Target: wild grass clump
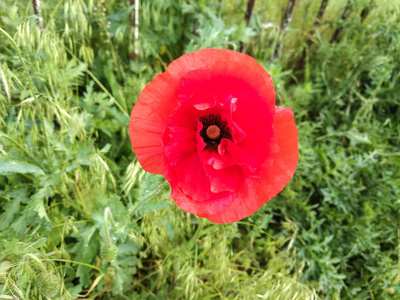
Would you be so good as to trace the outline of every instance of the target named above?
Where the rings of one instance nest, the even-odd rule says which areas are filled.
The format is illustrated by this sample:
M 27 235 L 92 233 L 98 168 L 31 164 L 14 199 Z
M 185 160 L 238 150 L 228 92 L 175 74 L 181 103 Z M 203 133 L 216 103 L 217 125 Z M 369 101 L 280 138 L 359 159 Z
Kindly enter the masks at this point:
M 75 0 L 61 1 L 41 1 L 42 27 L 29 1 L 0 1 L 0 298 L 17 299 L 181 299 L 396 299 L 400 297 L 399 277 L 400 141 L 400 56 L 400 4 L 398 0 L 311 0 L 299 1 L 291 11 L 288 5 L 294 1 L 257 1 L 248 27 L 244 19 L 247 2 L 238 0 L 206 1 L 139 1 L 139 38 L 135 39 L 132 1 Z M 299 131 L 299 165 L 288 187 L 252 216 L 234 224 L 214 224 L 181 211 L 169 197 L 169 186 L 162 177 L 143 172 L 131 148 L 128 132 L 130 111 L 144 86 L 174 59 L 185 53 L 208 47 L 244 50 L 259 61 L 272 75 L 277 91 L 277 105 L 293 107 Z

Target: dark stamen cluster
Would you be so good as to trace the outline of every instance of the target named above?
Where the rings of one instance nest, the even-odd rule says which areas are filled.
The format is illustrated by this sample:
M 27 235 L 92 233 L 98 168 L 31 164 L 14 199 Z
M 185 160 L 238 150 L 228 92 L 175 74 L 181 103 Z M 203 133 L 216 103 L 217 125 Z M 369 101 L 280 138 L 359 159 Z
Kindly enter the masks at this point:
M 228 124 L 225 120 L 224 122 L 219 115 L 209 114 L 210 115 L 200 117 L 200 121 L 203 125 L 203 129 L 199 133 L 206 145 L 205 149 L 216 151 L 218 150 L 218 147 L 222 139 L 225 138 L 232 140 L 231 132 L 230 134 Z M 220 131 L 214 129 L 216 125 L 220 130 Z M 208 131 L 206 130 L 211 127 Z

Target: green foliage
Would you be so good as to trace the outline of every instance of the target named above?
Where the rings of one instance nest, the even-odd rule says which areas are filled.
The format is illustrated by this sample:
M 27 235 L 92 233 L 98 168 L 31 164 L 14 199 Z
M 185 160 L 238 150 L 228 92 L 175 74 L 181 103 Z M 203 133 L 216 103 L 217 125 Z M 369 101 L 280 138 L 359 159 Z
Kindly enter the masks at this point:
M 239 0 L 206 1 L 164 0 L 139 1 L 139 39 L 135 40 L 130 16 L 134 10 L 129 1 L 72 0 L 64 1 L 41 1 L 44 29 L 39 28 L 30 1 L 10 0 L 0 4 L 0 60 L 0 299 L 76 299 L 80 296 L 94 299 L 318 299 L 398 299 L 400 295 L 399 277 L 400 141 L 400 56 L 400 0 L 352 0 L 328 1 L 323 15 L 316 21 L 323 0 L 297 1 L 290 24 L 283 32 L 280 27 L 288 1 L 257 1 L 249 27 L 243 19 L 247 1 Z M 239 50 L 241 43 L 247 44 L 246 51 L 260 62 L 272 75 L 277 93 L 277 105 L 293 107 L 298 127 L 300 159 L 295 175 L 287 187 L 252 216 L 235 224 L 214 224 L 182 212 L 169 197 L 170 190 L 163 177 L 143 172 L 131 148 L 128 131 L 130 111 L 144 86 L 170 62 L 184 53 L 208 47 Z M 135 46 L 138 51 L 137 61 L 131 58 Z
M 5 261 L 1 263 L 0 264 L 0 283 L 4 283 L 6 282 L 9 270 L 11 267 L 11 263 L 9 261 Z
M 40 175 L 44 175 L 44 171 L 34 165 L 32 165 L 28 163 L 21 162 L 12 160 L 0 159 L 0 174 L 3 175 L 8 175 L 18 173 L 22 174 L 23 173 L 35 173 Z
M 55 274 L 48 274 L 44 273 L 40 275 L 39 276 L 37 280 L 37 285 L 39 292 L 45 296 L 50 298 L 55 297 L 57 296 L 60 290 L 60 281 L 59 277 Z

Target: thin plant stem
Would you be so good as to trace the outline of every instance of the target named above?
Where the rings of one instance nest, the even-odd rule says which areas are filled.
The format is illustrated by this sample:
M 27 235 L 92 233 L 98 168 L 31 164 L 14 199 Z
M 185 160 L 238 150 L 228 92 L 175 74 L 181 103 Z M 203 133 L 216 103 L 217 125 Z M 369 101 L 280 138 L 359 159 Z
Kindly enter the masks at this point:
M 134 29 L 134 33 L 132 37 L 133 52 L 131 54 L 130 59 L 136 61 L 138 56 L 138 47 L 137 42 L 139 35 L 139 30 L 138 26 L 139 20 L 139 0 L 130 0 L 130 5 L 134 7 L 134 9 L 131 13 L 131 25 Z
M 50 27 L 51 22 L 55 17 L 55 15 L 57 12 L 59 8 L 63 2 L 63 0 L 60 0 L 57 4 L 50 17 L 45 28 L 46 29 L 48 29 L 49 25 Z
M 108 207 L 105 208 L 104 217 L 104 227 L 106 238 L 106 242 L 107 246 L 111 246 L 112 244 L 112 242 L 110 234 L 108 228 L 108 223 L 109 217 L 113 228 L 116 228 L 114 220 L 112 214 L 111 209 Z
M 129 215 L 129 216 L 136 212 L 141 206 L 149 200 L 155 195 L 163 189 L 161 188 L 163 188 L 169 184 L 167 183 L 169 182 L 165 181 L 155 188 L 150 194 L 146 196 L 143 200 L 139 201 L 137 205 L 132 207 L 130 211 L 129 210 L 127 214 Z
M 89 75 L 99 86 L 109 97 L 115 100 L 116 101 L 114 101 L 117 107 L 121 110 L 123 114 L 129 118 L 130 118 L 130 116 L 125 109 L 117 100 L 104 86 L 97 78 L 89 69 L 90 68 L 86 68 L 86 71 Z M 77 61 L 82 63 L 80 59 L 76 56 L 75 56 L 73 52 L 65 46 L 66 51 Z
M 39 28 L 43 34 L 43 19 L 41 15 L 41 11 L 40 4 L 41 6 L 40 0 L 32 0 L 32 3 L 35 15 L 37 15 L 38 19 Z
M 295 5 L 296 5 L 297 0 L 289 0 L 289 2 L 287 5 L 285 13 L 281 22 L 280 29 L 280 35 L 278 35 L 278 38 L 274 53 L 274 57 L 273 60 L 277 60 L 279 55 L 280 51 L 283 41 L 283 37 L 286 30 L 289 26 L 291 21 Z
M 84 266 L 91 268 L 96 270 L 102 274 L 104 274 L 104 272 L 99 268 L 95 266 L 81 262 L 77 261 L 70 260 L 64 259 L 48 259 L 46 260 L 53 261 L 58 261 L 62 262 L 78 264 Z
M 247 26 L 249 26 L 253 11 L 255 3 L 255 0 L 249 0 L 247 6 L 245 17 L 245 21 Z M 242 42 L 240 44 L 240 50 L 243 54 L 248 46 Z

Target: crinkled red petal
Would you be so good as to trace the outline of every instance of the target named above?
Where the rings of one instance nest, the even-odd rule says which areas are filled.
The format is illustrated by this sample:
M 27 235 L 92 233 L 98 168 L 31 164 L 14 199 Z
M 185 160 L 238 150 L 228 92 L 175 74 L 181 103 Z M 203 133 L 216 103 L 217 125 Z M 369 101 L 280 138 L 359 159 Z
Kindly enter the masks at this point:
M 202 198 L 196 199 L 201 201 L 196 201 L 182 190 L 181 186 L 177 180 L 176 173 L 172 168 L 166 168 L 164 174 L 171 186 L 171 196 L 179 207 L 187 212 L 195 214 L 201 217 L 203 217 L 220 212 L 224 210 L 229 206 L 233 199 L 233 195 L 231 192 L 213 193 L 211 196 L 206 192 Z M 199 163 L 199 160 L 194 159 L 188 163 L 188 168 L 193 167 L 197 170 L 199 170 L 199 174 L 189 177 L 193 180 L 199 179 L 202 180 L 206 176 L 201 172 L 205 171 L 196 163 Z M 208 185 L 203 180 L 200 184 L 202 183 Z M 206 188 L 210 191 L 210 185 Z M 168 160 L 164 162 L 168 165 Z
M 196 135 L 196 131 L 192 129 L 185 127 L 176 126 L 172 126 L 167 128 L 168 140 L 164 147 L 164 152 L 168 160 L 170 165 L 175 166 L 179 164 L 188 156 L 196 152 L 197 150 Z
M 292 177 L 296 168 L 298 160 L 298 132 L 294 120 L 293 111 L 289 108 L 277 108 L 274 117 L 274 137 L 278 147 L 277 151 L 266 160 L 263 167 L 259 178 L 247 177 L 237 188 L 232 203 L 225 210 L 215 214 L 206 216 L 211 221 L 217 223 L 230 223 L 238 221 L 254 213 L 264 204 L 269 200 L 274 197 L 285 187 Z
M 254 59 L 247 55 L 228 50 L 208 49 L 202 50 L 184 55 L 170 64 L 165 72 L 155 77 L 152 82 L 145 87 L 135 105 L 132 111 L 130 122 L 129 130 L 132 146 L 142 167 L 148 172 L 161 174 L 163 171 L 163 159 L 162 136 L 166 127 L 166 120 L 177 109 L 179 102 L 177 95 L 176 95 L 179 83 L 182 77 L 192 70 L 206 69 L 218 62 L 227 60 L 240 66 L 244 66 L 263 77 L 266 88 L 270 90 L 274 95 L 274 89 L 271 78 L 269 75 Z

